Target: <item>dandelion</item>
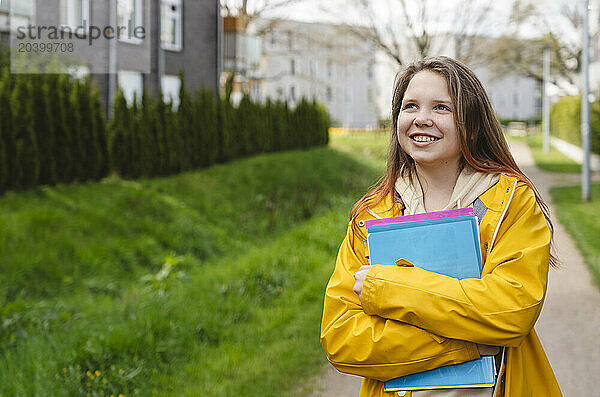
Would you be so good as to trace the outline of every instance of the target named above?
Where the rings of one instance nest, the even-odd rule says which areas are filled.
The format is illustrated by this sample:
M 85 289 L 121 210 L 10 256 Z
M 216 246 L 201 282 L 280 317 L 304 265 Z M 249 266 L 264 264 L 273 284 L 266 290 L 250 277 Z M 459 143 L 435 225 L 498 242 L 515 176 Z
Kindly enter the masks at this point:
M 115 395 L 113 394 L 111 394 L 110 397 L 115 397 Z
M 86 373 L 87 376 L 91 378 L 92 376 L 91 370 L 90 372 L 89 369 Z
M 101 375 L 101 372 L 98 370 L 96 370 L 94 374 L 95 374 L 96 378 L 97 377 Z
M 124 397 L 124 395 L 123 394 L 119 394 L 118 397 Z

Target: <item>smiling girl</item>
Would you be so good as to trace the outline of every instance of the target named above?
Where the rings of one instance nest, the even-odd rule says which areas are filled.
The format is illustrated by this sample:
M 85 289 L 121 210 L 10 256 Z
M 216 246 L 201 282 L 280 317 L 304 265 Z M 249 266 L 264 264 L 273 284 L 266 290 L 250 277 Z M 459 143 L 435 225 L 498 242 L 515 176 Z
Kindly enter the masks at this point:
M 460 62 L 446 57 L 434 57 L 415 62 L 397 76 L 392 106 L 392 131 L 386 172 L 374 188 L 356 203 L 351 211 L 347 234 L 340 248 L 334 272 L 327 286 L 321 329 L 321 342 L 329 360 L 339 371 L 362 376 L 361 396 L 379 396 L 394 395 L 383 391 L 383 381 L 397 377 L 476 359 L 484 355 L 497 355 L 498 373 L 495 388 L 414 391 L 412 397 L 447 396 L 562 396 L 559 386 L 533 327 L 541 311 L 546 291 L 548 267 L 557 261 L 550 253 L 552 226 L 546 205 L 529 179 L 522 173 L 512 157 L 484 88 L 473 72 Z M 482 278 L 459 280 L 414 267 L 383 266 L 369 263 L 365 220 L 458 208 L 471 206 L 478 218 L 483 266 Z

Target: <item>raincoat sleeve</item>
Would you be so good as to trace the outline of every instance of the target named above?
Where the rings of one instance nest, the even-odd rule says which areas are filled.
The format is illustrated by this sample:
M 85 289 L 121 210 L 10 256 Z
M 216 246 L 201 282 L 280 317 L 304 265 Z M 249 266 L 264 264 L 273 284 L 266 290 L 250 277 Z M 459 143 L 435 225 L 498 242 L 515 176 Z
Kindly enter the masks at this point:
M 340 248 L 335 269 L 326 290 L 321 330 L 321 342 L 329 360 L 339 371 L 382 381 L 409 374 L 479 358 L 478 350 L 475 344 L 463 341 L 441 338 L 427 331 L 406 323 L 386 319 L 377 315 L 370 315 L 365 313 L 353 288 L 355 280 L 354 273 L 363 265 L 368 263 L 364 255 L 365 251 L 362 240 L 354 237 L 350 228 Z M 350 244 L 350 239 L 354 239 L 355 245 Z M 358 255 L 353 246 L 360 250 Z M 381 295 L 380 299 L 387 298 Z
M 365 279 L 361 296 L 365 313 L 408 323 L 445 337 L 493 345 L 514 347 L 519 345 L 530 332 L 541 311 L 546 289 L 549 258 L 550 233 L 544 216 L 536 202 L 534 194 L 528 187 L 521 185 L 516 189 L 514 198 L 500 227 L 497 238 L 484 266 L 484 276 L 480 279 L 466 279 L 460 280 L 434 273 L 415 267 L 374 266 Z

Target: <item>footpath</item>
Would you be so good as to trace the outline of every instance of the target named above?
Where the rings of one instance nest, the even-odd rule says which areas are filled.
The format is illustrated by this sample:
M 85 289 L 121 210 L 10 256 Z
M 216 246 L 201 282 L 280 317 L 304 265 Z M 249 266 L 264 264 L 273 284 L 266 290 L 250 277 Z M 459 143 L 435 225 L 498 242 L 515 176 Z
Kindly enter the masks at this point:
M 516 160 L 523 171 L 534 183 L 550 207 L 555 229 L 555 243 L 556 253 L 562 263 L 560 269 L 551 269 L 549 275 L 548 290 L 544 306 L 535 328 L 556 375 L 564 396 L 592 396 L 599 395 L 598 380 L 600 373 L 600 291 L 592 283 L 591 276 L 571 238 L 556 218 L 549 191 L 550 187 L 573 185 L 579 184 L 579 174 L 560 174 L 543 172 L 536 167 L 528 146 L 522 142 L 511 142 L 511 149 Z M 316 380 L 316 390 L 310 397 L 334 397 L 357 396 L 360 386 L 360 378 L 340 373 L 329 365 Z M 600 179 L 596 173 L 594 180 Z M 600 216 L 600 214 L 590 214 L 590 216 Z

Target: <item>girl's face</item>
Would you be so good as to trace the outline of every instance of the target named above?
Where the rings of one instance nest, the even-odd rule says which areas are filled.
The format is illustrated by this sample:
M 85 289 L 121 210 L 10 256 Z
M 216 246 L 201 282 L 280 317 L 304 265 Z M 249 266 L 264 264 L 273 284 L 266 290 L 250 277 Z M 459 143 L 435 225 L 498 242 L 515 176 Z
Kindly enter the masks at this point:
M 421 167 L 441 167 L 454 166 L 458 167 L 461 154 L 458 136 L 454 122 L 454 109 L 445 78 L 437 73 L 430 71 L 421 71 L 414 75 L 410 81 L 403 98 L 397 122 L 397 138 L 402 149 Z

